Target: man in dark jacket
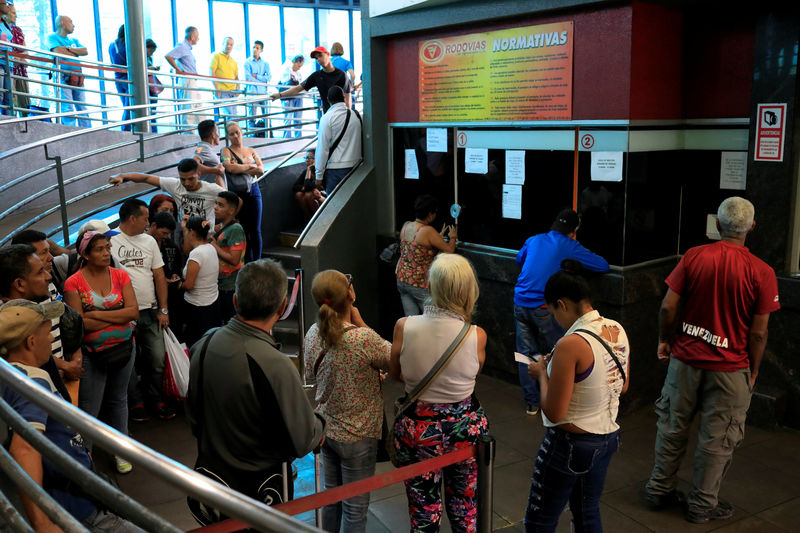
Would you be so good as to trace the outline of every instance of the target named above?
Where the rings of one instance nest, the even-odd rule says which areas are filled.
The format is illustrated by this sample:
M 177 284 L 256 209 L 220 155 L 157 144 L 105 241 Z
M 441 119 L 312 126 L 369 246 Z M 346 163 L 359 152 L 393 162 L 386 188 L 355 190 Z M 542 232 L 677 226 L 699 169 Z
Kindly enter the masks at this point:
M 321 444 L 324 434 L 324 420 L 315 413 L 303 389 L 298 371 L 289 358 L 278 350 L 278 344 L 269 333 L 287 306 L 287 277 L 279 264 L 270 260 L 260 260 L 246 264 L 238 273 L 233 301 L 237 314 L 226 326 L 210 331 L 191 348 L 190 381 L 186 405 L 187 416 L 198 443 L 198 465 L 218 475 L 234 489 L 269 504 L 281 502 L 282 465 L 308 453 Z M 289 498 L 292 493 L 292 480 L 288 478 Z

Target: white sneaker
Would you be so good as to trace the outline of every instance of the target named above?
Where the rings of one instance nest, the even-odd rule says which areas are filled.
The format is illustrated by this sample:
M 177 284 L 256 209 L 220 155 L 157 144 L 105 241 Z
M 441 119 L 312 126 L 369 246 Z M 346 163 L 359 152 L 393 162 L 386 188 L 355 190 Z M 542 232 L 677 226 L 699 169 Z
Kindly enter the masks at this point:
M 126 474 L 132 472 L 132 464 L 126 460 L 119 457 L 115 457 L 116 467 L 118 473 L 122 474 Z
M 539 410 L 539 406 L 535 405 L 528 404 L 526 409 L 526 413 L 529 415 L 534 415 L 538 414 Z

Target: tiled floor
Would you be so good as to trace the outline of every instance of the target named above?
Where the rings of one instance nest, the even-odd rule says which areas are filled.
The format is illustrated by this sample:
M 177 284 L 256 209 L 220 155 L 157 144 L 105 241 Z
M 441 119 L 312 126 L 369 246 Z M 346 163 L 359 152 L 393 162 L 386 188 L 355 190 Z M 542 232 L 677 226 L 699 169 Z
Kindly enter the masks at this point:
M 737 452 L 720 494 L 735 506 L 736 514 L 730 520 L 702 525 L 693 525 L 686 522 L 678 510 L 657 513 L 648 511 L 639 504 L 639 492 L 649 474 L 652 464 L 655 417 L 649 408 L 621 417 L 624 444 L 611 462 L 601 503 L 601 510 L 605 531 L 630 533 L 647 532 L 756 532 L 760 533 L 800 531 L 800 473 L 797 456 L 800 445 L 800 432 L 784 430 L 769 432 L 748 426 L 744 442 Z M 489 417 L 491 434 L 497 439 L 493 526 L 496 531 L 511 532 L 523 531 L 522 522 L 534 459 L 543 435 L 542 418 L 525 415 L 518 387 L 487 377 L 478 380 L 477 393 Z M 135 468 L 131 474 L 119 477 L 120 486 L 128 493 L 179 527 L 189 530 L 198 527 L 186 509 L 184 495 L 140 469 Z M 152 422 L 131 425 L 132 436 L 183 464 L 192 465 L 196 452 L 195 444 L 184 421 L 179 418 L 168 422 Z M 367 530 L 374 533 L 405 532 L 409 527 L 405 495 L 402 485 L 393 485 L 372 493 Z M 296 462 L 300 472 L 295 494 L 302 495 L 313 491 L 313 458 L 309 456 Z M 691 476 L 691 458 L 687 458 L 680 472 L 681 484 L 686 489 Z M 557 532 L 570 532 L 569 513 L 566 509 L 558 527 Z M 387 399 L 396 396 L 397 388 L 389 386 L 386 391 Z M 311 524 L 314 520 L 313 511 L 299 517 Z M 388 463 L 378 464 L 377 472 L 384 472 L 392 468 Z M 449 531 L 445 521 L 442 531 Z

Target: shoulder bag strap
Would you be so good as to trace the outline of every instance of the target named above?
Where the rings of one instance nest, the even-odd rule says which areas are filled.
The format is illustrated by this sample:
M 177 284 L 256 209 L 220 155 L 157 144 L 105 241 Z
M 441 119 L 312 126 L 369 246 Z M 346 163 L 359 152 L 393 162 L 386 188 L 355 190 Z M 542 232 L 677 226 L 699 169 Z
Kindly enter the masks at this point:
M 331 146 L 328 153 L 328 159 L 329 161 L 331 156 L 336 149 L 340 143 L 346 131 L 349 124 L 350 118 L 350 111 L 348 108 L 345 122 L 343 128 L 341 132 L 337 138 Z
M 591 331 L 586 329 L 578 329 L 573 333 L 585 333 L 589 335 L 599 341 L 611 356 L 615 363 L 622 376 L 624 383 L 627 379 L 626 374 L 622 365 L 612 349 L 602 337 Z
M 243 160 L 228 146 L 229 147 L 226 147 L 236 160 L 237 164 L 243 164 Z
M 437 376 L 443 371 L 452 358 L 454 354 L 465 340 L 471 325 L 466 322 L 456 337 L 437 362 L 425 376 L 409 394 L 395 415 L 395 420 L 423 394 L 432 383 Z
M 329 352 L 330 347 L 322 351 L 315 362 L 313 369 L 314 377 L 316 377 L 320 365 L 325 356 Z M 353 325 L 344 328 L 344 332 L 347 332 L 357 328 L 358 326 Z

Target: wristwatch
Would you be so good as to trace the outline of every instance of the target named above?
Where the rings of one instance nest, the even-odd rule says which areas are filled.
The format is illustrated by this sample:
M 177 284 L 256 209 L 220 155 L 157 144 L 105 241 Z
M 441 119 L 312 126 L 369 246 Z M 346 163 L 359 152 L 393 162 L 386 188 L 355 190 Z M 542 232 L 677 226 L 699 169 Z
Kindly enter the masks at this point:
M 168 315 L 168 308 L 161 308 L 160 310 L 161 314 L 166 315 Z

